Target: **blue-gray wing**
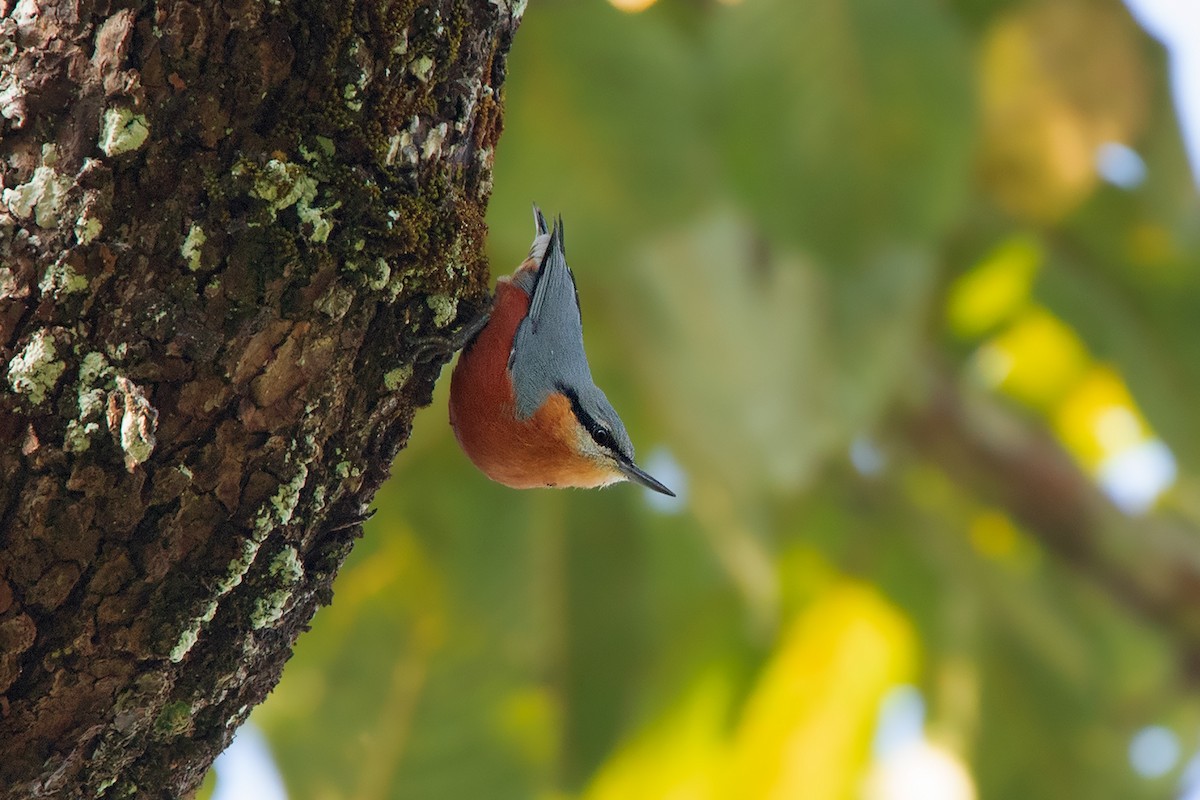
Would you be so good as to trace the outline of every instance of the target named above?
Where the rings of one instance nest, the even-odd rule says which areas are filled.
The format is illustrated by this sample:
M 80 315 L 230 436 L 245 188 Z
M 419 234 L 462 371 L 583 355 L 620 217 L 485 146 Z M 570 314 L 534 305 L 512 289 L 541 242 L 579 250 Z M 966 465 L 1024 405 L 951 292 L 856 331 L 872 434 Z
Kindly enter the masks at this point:
M 514 386 L 518 417 L 528 419 L 558 386 L 589 386 L 592 380 L 583 345 L 582 324 L 575 282 L 564 256 L 561 218 L 555 224 L 532 291 L 529 313 L 517 328 L 509 366 Z

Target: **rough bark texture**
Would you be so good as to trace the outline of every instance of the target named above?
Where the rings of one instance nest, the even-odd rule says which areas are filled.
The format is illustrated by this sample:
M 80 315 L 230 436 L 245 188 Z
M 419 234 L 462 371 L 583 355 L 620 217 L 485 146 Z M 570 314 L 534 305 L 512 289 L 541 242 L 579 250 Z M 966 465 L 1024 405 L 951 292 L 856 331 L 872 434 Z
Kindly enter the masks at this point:
M 482 242 L 505 56 L 523 4 L 488 0 L 328 3 L 311 0 L 125 0 L 0 0 L 0 797 L 177 797 L 192 791 L 248 712 L 275 684 L 296 637 L 324 601 L 365 508 L 406 439 L 414 407 L 428 402 L 441 362 L 414 363 L 419 341 L 447 336 L 480 309 L 487 288 Z

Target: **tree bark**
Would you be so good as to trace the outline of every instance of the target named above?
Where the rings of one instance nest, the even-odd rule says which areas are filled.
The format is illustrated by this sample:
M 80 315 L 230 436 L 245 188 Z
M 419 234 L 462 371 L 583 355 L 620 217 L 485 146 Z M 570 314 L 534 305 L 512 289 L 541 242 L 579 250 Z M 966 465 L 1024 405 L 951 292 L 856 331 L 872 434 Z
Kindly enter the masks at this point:
M 177 797 L 192 792 L 236 728 L 275 685 L 295 639 L 323 602 L 366 508 L 408 435 L 414 408 L 427 403 L 444 357 L 419 363 L 420 342 L 448 337 L 486 302 L 485 217 L 507 51 L 524 5 L 516 0 L 326 3 L 309 0 L 146 1 L 0 0 L 0 793 L 0 797 Z

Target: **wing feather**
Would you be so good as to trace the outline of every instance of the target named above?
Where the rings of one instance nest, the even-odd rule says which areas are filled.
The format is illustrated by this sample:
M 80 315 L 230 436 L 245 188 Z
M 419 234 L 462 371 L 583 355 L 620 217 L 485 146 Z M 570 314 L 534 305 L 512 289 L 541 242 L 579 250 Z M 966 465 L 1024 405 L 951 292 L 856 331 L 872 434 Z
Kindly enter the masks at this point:
M 563 227 L 561 217 L 554 226 L 532 290 L 529 313 L 517 328 L 510 360 L 510 372 L 516 396 L 518 416 L 526 420 L 537 410 L 557 385 L 590 385 L 592 380 L 584 350 L 582 324 L 577 291 L 573 275 L 567 264 L 563 244 Z

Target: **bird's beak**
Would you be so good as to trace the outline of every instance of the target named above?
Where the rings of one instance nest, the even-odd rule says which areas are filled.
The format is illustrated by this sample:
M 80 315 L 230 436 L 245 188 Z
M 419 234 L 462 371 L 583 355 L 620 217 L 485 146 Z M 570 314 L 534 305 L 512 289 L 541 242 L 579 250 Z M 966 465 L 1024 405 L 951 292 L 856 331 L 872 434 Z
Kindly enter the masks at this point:
M 672 497 L 677 496 L 674 492 L 630 461 L 628 462 L 621 460 L 618 464 L 618 468 L 626 478 L 656 492 Z

